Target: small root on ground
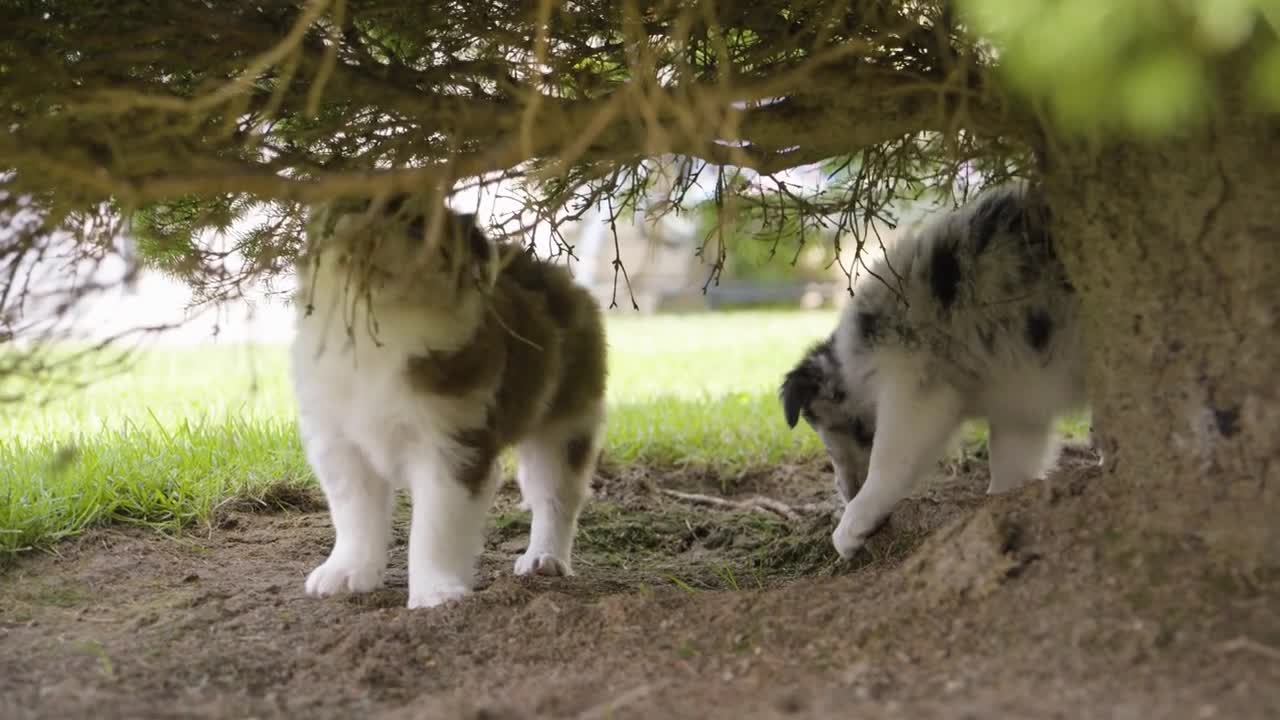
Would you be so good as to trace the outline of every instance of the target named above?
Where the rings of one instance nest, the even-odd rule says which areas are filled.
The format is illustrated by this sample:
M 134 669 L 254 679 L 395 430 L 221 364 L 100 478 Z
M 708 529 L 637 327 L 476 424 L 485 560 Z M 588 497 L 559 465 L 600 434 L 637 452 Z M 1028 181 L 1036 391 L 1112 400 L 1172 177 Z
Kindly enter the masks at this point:
M 743 511 L 750 511 L 778 515 L 790 520 L 798 520 L 803 515 L 823 514 L 835 508 L 831 504 L 809 503 L 798 505 L 791 505 L 776 499 L 758 495 L 740 499 L 733 499 L 680 491 L 667 488 L 658 488 L 661 494 L 686 502 L 701 505 Z

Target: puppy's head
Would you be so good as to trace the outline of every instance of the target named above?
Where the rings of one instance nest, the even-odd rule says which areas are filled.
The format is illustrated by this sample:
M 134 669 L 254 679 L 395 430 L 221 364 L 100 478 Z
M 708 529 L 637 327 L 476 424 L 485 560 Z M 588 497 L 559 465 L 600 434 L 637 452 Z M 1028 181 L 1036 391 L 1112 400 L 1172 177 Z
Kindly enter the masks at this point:
M 828 339 L 812 347 L 795 367 L 786 374 L 780 389 L 780 396 L 788 426 L 794 428 L 801 417 L 817 432 L 830 456 L 836 471 L 836 487 L 846 503 L 851 499 L 866 477 L 875 430 L 875 411 L 870 397 L 861 397 L 847 388 L 832 338 Z
M 844 405 L 848 398 L 840 372 L 840 366 L 835 354 L 833 340 L 829 338 L 810 347 L 800 362 L 786 374 L 780 389 L 780 394 L 788 427 L 794 428 L 802 416 L 812 427 L 824 426 L 839 421 L 845 414 Z
M 454 213 L 443 205 L 405 194 L 396 194 L 384 199 L 339 200 L 318 210 L 309 229 L 308 258 L 342 274 L 351 289 L 375 301 L 441 307 L 460 302 L 472 294 L 489 292 L 496 283 L 501 263 L 498 245 L 475 224 L 475 215 Z

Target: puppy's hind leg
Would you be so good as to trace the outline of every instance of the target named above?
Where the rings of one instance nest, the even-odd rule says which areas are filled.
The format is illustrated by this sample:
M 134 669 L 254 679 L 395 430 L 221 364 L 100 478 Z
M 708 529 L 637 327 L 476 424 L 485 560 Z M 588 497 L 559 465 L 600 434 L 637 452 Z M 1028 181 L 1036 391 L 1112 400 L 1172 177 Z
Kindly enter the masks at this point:
M 991 419 L 989 440 L 990 472 L 991 477 L 987 494 L 999 494 L 1009 492 L 1042 475 L 1052 460 L 1055 449 L 1052 421 L 1027 422 Z
M 896 505 L 910 493 L 918 477 L 938 459 L 961 420 L 961 399 L 955 391 L 945 386 L 922 388 L 911 378 L 886 378 L 887 384 L 877 400 L 877 429 L 872 448 L 867 479 L 855 497 L 847 504 L 832 538 L 834 546 L 841 556 L 848 559 L 863 545 L 866 539 L 887 517 Z
M 531 511 L 531 506 L 528 498 L 528 494 L 525 489 L 527 482 L 527 470 L 524 464 L 518 463 L 517 466 L 516 477 L 517 485 L 520 489 L 521 494 L 521 498 L 517 505 L 518 509 L 524 511 Z
M 556 576 L 572 576 L 572 552 L 579 514 L 590 493 L 590 481 L 597 463 L 604 429 L 604 410 L 599 406 L 584 417 L 556 424 L 539 431 L 518 446 L 522 495 L 533 513 L 528 550 L 516 561 L 514 571 L 518 575 L 534 574 Z

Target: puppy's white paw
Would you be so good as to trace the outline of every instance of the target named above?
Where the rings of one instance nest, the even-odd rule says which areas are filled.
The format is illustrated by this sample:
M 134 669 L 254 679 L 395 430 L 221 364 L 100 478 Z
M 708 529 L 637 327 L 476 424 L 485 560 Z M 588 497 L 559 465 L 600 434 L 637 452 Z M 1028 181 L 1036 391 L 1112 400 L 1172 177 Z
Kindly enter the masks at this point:
M 992 496 L 1007 494 L 1021 485 L 1012 485 L 1004 483 L 998 483 L 993 479 L 989 484 L 985 495 Z
M 986 494 L 991 496 L 1005 494 L 1018 489 L 1036 480 L 1038 478 L 1020 477 L 1016 477 L 1011 479 L 1007 477 L 997 477 L 993 475 L 989 483 Z
M 445 585 L 441 586 L 433 586 L 426 590 L 410 592 L 407 609 L 423 609 L 437 607 L 446 603 L 458 601 L 470 594 L 470 588 L 460 585 Z
M 535 553 L 530 551 L 518 558 L 515 564 L 514 571 L 516 575 L 538 575 L 552 577 L 568 577 L 574 574 L 568 562 L 563 561 L 548 553 Z
M 842 559 L 847 560 L 851 559 L 856 552 L 865 544 L 866 539 L 866 535 L 859 534 L 851 531 L 842 524 L 833 532 L 832 537 L 833 546 Z
M 870 516 L 864 512 L 860 513 L 856 501 L 846 506 L 839 523 L 832 535 L 833 546 L 843 559 L 848 560 L 863 546 L 868 538 L 882 527 L 888 520 L 888 515 L 881 517 Z
M 363 562 L 331 555 L 329 559 L 310 573 L 305 584 L 306 593 L 311 596 L 322 597 L 348 592 L 361 593 L 372 591 L 382 584 L 382 569 L 376 562 Z

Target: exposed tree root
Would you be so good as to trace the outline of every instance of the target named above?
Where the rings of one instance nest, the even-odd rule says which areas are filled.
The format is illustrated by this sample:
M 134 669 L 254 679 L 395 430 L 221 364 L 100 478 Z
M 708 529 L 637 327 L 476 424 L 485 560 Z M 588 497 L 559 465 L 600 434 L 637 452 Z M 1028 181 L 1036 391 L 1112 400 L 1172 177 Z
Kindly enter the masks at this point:
M 813 503 L 793 506 L 775 499 L 762 496 L 755 496 L 737 500 L 695 493 L 688 493 L 660 487 L 659 492 L 673 498 L 694 504 L 779 515 L 787 519 L 796 520 L 807 514 L 821 514 L 829 511 L 831 507 L 825 504 Z

